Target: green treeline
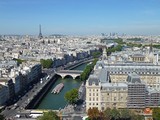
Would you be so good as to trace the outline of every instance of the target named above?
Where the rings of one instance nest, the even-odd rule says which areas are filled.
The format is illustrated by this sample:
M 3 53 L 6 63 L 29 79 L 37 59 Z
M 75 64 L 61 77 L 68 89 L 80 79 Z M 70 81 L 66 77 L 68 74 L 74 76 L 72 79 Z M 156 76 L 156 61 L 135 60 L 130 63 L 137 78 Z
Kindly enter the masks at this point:
M 86 66 L 84 70 L 81 74 L 80 77 L 81 81 L 86 81 L 84 80 L 88 79 L 89 76 L 91 72 L 96 64 L 96 63 L 98 60 L 99 59 L 94 59 L 94 61 L 90 64 Z
M 136 114 L 132 111 L 128 109 L 120 109 L 112 108 L 114 109 L 108 108 L 107 109 L 103 111 L 99 111 L 98 108 L 94 107 L 93 108 L 89 108 L 87 113 L 89 117 L 88 120 L 144 120 L 144 117 Z
M 18 59 L 14 58 L 13 60 L 17 61 L 18 65 L 22 64 L 22 62 L 26 62 L 26 60 Z
M 124 45 L 126 45 L 130 47 L 142 47 L 142 44 L 134 43 L 129 42 L 131 43 L 129 43 L 123 42 L 123 39 L 119 38 L 115 39 L 113 39 L 114 42 L 118 43 L 118 45 L 114 47 L 106 49 L 106 52 L 111 53 L 112 52 L 121 51 Z M 135 38 L 137 41 L 138 39 L 137 37 L 137 39 Z M 160 44 L 159 47 L 160 49 Z
M 52 67 L 53 62 L 52 59 L 46 59 L 48 60 L 42 59 L 41 58 L 40 62 L 43 67 L 44 68 L 48 68 Z
M 160 108 L 153 108 L 152 114 L 153 120 L 160 120 Z
M 127 43 L 123 42 L 123 39 L 119 38 L 115 39 L 113 41 L 121 45 L 125 44 Z
M 117 51 L 121 51 L 123 46 L 119 44 L 119 45 L 116 46 L 111 48 L 106 49 L 106 52 L 110 53 L 113 52 Z
M 158 45 L 152 45 L 152 47 L 159 49 L 160 49 L 160 44 Z
M 98 58 L 101 54 L 101 52 L 99 51 L 95 52 L 93 52 L 92 55 L 94 58 Z
M 133 41 L 141 41 L 143 39 L 139 38 L 129 38 L 126 40 Z
M 142 45 L 143 44 L 133 43 L 130 42 L 130 43 L 123 42 L 123 39 L 119 38 L 114 40 L 112 40 L 122 46 L 125 44 L 130 47 L 141 47 Z M 142 39 L 138 38 L 133 38 L 131 39 L 126 39 L 129 40 L 136 40 L 137 41 Z
M 125 44 L 125 41 L 124 43 L 122 38 L 117 38 L 115 39 L 101 39 L 101 42 L 109 40 L 110 41 L 117 42 L 115 43 L 121 44 Z
M 142 47 L 142 44 L 132 43 L 127 43 L 126 42 L 127 46 L 132 47 Z
M 37 120 L 60 120 L 60 117 L 57 115 L 59 114 L 53 111 L 47 111 L 49 112 L 44 112 L 43 115 L 38 117 Z

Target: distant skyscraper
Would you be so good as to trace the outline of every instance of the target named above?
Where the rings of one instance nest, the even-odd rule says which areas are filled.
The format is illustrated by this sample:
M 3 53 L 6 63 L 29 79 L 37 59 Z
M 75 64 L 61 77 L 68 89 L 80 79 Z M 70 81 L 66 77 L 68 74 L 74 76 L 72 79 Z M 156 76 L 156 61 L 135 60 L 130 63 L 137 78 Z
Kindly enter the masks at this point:
M 41 31 L 41 25 L 39 25 L 39 34 L 38 38 L 41 39 L 43 38 Z

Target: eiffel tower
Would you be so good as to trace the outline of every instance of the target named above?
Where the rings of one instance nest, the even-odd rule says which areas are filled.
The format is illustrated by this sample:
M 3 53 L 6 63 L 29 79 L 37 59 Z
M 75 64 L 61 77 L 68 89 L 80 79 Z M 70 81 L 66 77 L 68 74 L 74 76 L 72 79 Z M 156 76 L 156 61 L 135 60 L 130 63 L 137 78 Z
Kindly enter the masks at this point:
M 41 31 L 41 25 L 39 25 L 39 34 L 38 38 L 41 39 L 43 38 Z

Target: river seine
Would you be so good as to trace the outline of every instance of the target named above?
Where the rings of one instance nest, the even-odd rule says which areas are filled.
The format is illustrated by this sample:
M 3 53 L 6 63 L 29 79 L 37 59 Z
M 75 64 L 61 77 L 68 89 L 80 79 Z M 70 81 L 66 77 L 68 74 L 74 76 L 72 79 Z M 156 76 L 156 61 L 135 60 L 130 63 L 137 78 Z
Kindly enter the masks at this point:
M 51 88 L 47 93 L 45 97 L 43 98 L 39 104 L 36 109 L 52 109 L 57 110 L 61 108 L 64 108 L 67 103 L 64 98 L 65 93 L 70 90 L 74 88 L 79 88 L 81 84 L 81 81 L 79 79 L 75 80 L 71 78 L 67 78 L 63 79 L 62 78 L 58 78 L 57 80 Z M 51 94 L 52 89 L 58 84 L 60 83 L 64 83 L 64 87 L 59 94 Z M 84 70 L 85 66 L 86 68 L 87 63 L 83 64 L 73 69 L 74 70 Z

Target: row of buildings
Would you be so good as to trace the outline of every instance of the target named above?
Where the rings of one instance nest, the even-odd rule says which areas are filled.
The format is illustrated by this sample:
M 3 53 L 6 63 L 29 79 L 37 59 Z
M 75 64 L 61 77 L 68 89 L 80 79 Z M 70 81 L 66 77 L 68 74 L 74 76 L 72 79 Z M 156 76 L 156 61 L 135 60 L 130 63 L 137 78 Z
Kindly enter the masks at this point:
M 144 54 L 143 54 L 145 59 L 141 60 L 141 54 L 140 57 L 136 57 L 136 58 L 141 61 L 138 61 L 134 59 L 129 59 L 123 58 L 125 54 L 121 54 L 125 51 L 123 51 L 116 55 L 119 56 L 123 59 L 112 59 L 112 57 L 115 56 L 115 52 L 113 56 L 113 54 L 108 58 L 107 57 L 105 51 L 104 51 L 102 60 L 99 60 L 96 64 L 93 74 L 91 75 L 90 76 L 86 82 L 86 110 L 90 109 L 88 108 L 96 107 L 100 110 L 104 110 L 108 107 L 113 108 L 131 108 L 133 109 L 149 107 L 156 107 L 160 105 L 160 68 L 159 61 L 155 62 L 154 61 L 154 54 L 152 58 L 152 59 L 147 58 L 148 56 Z M 130 55 L 134 51 L 128 52 L 128 56 L 134 56 L 134 54 Z M 148 61 L 143 61 L 146 60 Z
M 41 76 L 42 69 L 41 68 L 41 64 L 37 63 L 24 63 L 19 66 L 20 67 L 15 68 L 9 67 L 11 68 L 1 68 L 0 71 L 0 104 L 1 106 L 12 101 L 22 93 L 20 92 L 24 92 L 25 90 L 29 85 L 31 83 L 39 79 Z
M 80 60 L 91 56 L 93 52 L 94 52 L 100 49 L 99 48 L 95 46 L 101 44 L 98 40 L 93 40 L 93 38 L 87 38 L 63 36 L 57 36 L 59 37 L 51 36 L 39 37 L 39 38 L 32 36 L 4 35 L 5 36 L 0 36 L 0 106 L 6 104 L 6 102 L 14 101 L 14 99 L 22 93 L 20 92 L 24 92 L 27 87 L 33 82 L 40 79 L 41 74 L 42 70 L 41 69 L 40 59 L 52 59 L 53 61 L 53 67 L 57 67 L 67 65 L 65 64 L 70 64 L 70 62 L 78 61 Z M 16 60 L 15 59 L 25 60 L 20 66 L 18 65 Z

